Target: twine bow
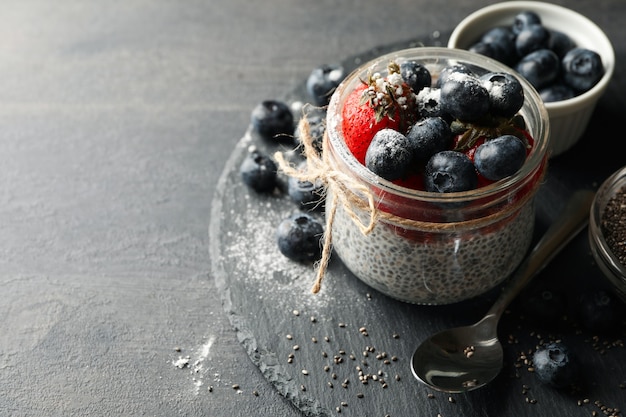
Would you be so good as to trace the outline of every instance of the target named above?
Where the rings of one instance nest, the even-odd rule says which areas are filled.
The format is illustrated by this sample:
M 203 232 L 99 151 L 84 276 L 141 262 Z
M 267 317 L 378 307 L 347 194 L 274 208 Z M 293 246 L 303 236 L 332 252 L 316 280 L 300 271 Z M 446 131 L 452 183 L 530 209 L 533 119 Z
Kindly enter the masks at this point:
M 319 292 L 330 259 L 332 247 L 332 228 L 337 207 L 340 203 L 351 219 L 363 234 L 367 235 L 372 231 L 377 222 L 378 214 L 374 197 L 371 191 L 365 186 L 346 174 L 333 168 L 328 160 L 327 153 L 324 149 L 320 155 L 313 145 L 313 138 L 310 132 L 310 125 L 307 117 L 302 117 L 299 123 L 298 128 L 303 149 L 303 155 L 307 161 L 307 169 L 303 171 L 292 166 L 285 158 L 281 152 L 276 152 L 274 156 L 280 169 L 287 175 L 294 177 L 299 180 L 312 182 L 321 181 L 326 191 L 330 190 L 330 200 L 326 200 L 326 218 L 321 257 L 317 264 L 316 278 L 312 288 L 313 293 Z M 356 208 L 361 209 L 369 213 L 369 218 L 367 222 L 363 222 L 354 210 Z

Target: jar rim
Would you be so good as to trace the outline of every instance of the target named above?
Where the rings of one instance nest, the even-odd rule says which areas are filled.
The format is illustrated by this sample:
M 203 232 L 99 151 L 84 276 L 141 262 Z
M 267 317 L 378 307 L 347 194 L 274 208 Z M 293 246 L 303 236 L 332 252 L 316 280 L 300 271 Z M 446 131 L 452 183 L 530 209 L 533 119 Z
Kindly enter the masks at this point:
M 385 179 L 375 174 L 357 160 L 342 139 L 342 124 L 341 107 L 346 96 L 367 73 L 372 71 L 383 72 L 390 61 L 419 60 L 428 65 L 436 65 L 442 68 L 451 63 L 463 63 L 486 72 L 505 72 L 516 74 L 513 69 L 491 58 L 465 50 L 442 47 L 417 47 L 399 50 L 382 55 L 361 65 L 350 73 L 338 87 L 331 98 L 327 111 L 327 138 L 336 154 L 348 168 L 369 185 L 389 193 L 407 198 L 430 202 L 457 202 L 477 200 L 494 196 L 515 188 L 526 179 L 532 177 L 541 172 L 547 163 L 550 127 L 547 111 L 536 89 L 522 77 L 516 76 L 522 85 L 525 97 L 523 112 L 533 112 L 535 118 L 539 123 L 531 128 L 531 133 L 535 142 L 524 164 L 516 174 L 490 184 L 472 190 L 460 192 L 440 193 L 403 187 Z

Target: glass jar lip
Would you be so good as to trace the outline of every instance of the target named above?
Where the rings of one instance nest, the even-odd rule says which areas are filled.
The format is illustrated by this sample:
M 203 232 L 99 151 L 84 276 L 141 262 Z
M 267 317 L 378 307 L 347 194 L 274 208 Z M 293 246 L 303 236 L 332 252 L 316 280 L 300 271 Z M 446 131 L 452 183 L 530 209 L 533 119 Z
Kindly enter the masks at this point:
M 423 60 L 431 65 L 440 64 L 443 60 L 456 63 L 464 63 L 476 68 L 481 68 L 488 72 L 505 72 L 516 74 L 513 69 L 491 58 L 465 50 L 442 47 L 432 47 L 428 46 L 403 49 L 382 55 L 361 65 L 350 73 L 338 87 L 331 98 L 327 111 L 327 128 L 329 132 L 328 138 L 334 150 L 351 171 L 368 184 L 395 195 L 432 202 L 453 202 L 475 200 L 499 194 L 508 189 L 513 188 L 523 180 L 533 175 L 545 165 L 547 158 L 550 127 L 548 113 L 538 93 L 532 85 L 521 76 L 516 76 L 522 85 L 525 96 L 525 105 L 532 103 L 530 110 L 534 111 L 540 123 L 537 127 L 537 131 L 533 136 L 535 143 L 522 168 L 514 175 L 488 185 L 469 191 L 446 193 L 429 192 L 400 186 L 373 173 L 356 159 L 343 140 L 338 140 L 341 130 L 341 108 L 343 95 L 351 90 L 352 85 L 362 79 L 371 71 L 383 72 L 390 61 Z
M 616 171 L 603 182 L 598 189 L 590 210 L 590 221 L 589 234 L 592 247 L 596 250 L 592 251 L 597 261 L 602 263 L 615 277 L 621 279 L 620 284 L 615 284 L 621 286 L 621 290 L 626 292 L 626 266 L 621 263 L 610 248 L 602 232 L 601 223 L 604 210 L 609 200 L 622 188 L 626 187 L 626 165 Z

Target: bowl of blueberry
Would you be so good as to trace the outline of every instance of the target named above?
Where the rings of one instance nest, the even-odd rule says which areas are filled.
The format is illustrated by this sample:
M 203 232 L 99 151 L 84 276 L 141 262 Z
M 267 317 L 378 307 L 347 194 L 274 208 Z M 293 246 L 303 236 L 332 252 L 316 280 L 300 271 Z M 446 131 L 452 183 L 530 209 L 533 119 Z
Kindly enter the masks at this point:
M 531 243 L 535 221 L 534 198 L 545 174 L 549 141 L 549 122 L 543 102 L 530 83 L 496 60 L 472 52 L 450 48 L 422 47 L 391 52 L 362 65 L 344 79 L 333 94 L 327 111 L 322 163 L 326 186 L 325 214 L 334 252 L 357 278 L 386 295 L 409 303 L 435 305 L 449 304 L 473 298 L 494 288 L 507 278 L 522 260 Z
M 612 45 L 604 32 L 588 18 L 572 10 L 558 5 L 535 1 L 507 1 L 488 6 L 471 13 L 458 24 L 450 36 L 448 47 L 468 50 L 494 58 L 510 67 L 529 81 L 539 93 L 544 102 L 550 118 L 551 132 L 551 156 L 557 156 L 574 146 L 584 133 L 598 101 L 606 90 L 614 71 L 615 57 Z
M 597 192 L 591 209 L 588 233 L 591 251 L 598 266 L 612 285 L 616 293 L 626 302 L 626 166 L 615 172 L 602 183 Z

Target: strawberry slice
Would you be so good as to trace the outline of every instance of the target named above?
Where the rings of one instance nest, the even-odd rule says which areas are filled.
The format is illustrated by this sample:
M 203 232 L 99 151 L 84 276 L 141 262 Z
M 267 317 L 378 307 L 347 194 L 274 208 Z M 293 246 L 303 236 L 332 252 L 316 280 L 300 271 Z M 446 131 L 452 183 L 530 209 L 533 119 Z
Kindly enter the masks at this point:
M 367 84 L 362 84 L 350 93 L 345 102 L 342 111 L 342 126 L 345 142 L 351 152 L 361 164 L 364 164 L 366 152 L 375 134 L 379 131 L 385 128 L 390 128 L 398 130 L 400 126 L 399 118 L 395 120 L 386 115 L 377 122 L 376 110 L 370 106 L 368 102 L 363 103 L 363 94 L 368 88 Z
M 342 124 L 345 142 L 350 150 L 360 163 L 364 164 L 366 152 L 375 134 L 382 129 L 387 128 L 393 129 L 405 134 L 407 129 L 414 123 L 418 116 L 415 94 L 402 77 L 399 64 L 392 62 L 387 66 L 387 76 L 374 72 L 348 95 L 342 109 Z

